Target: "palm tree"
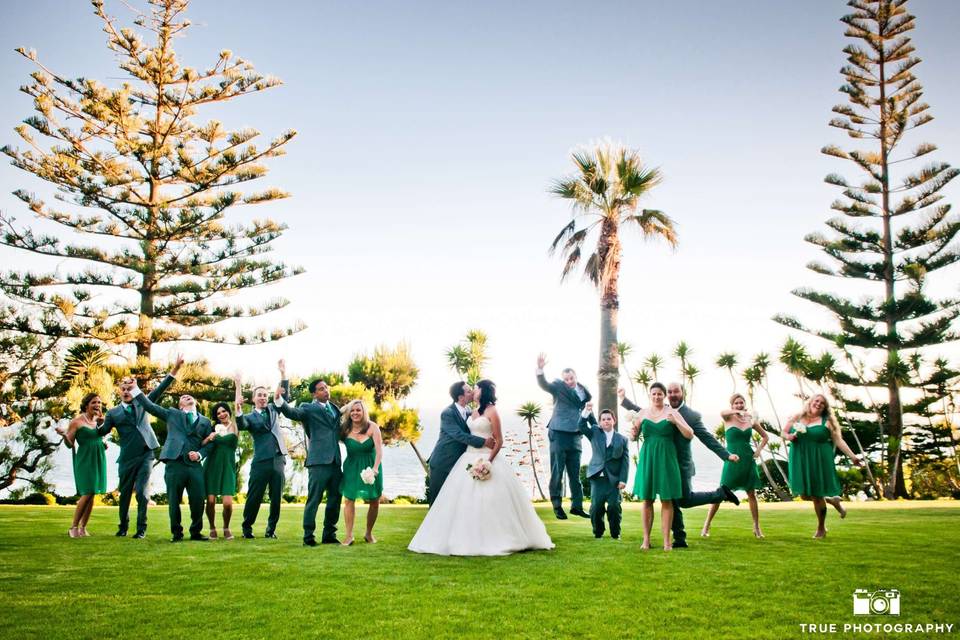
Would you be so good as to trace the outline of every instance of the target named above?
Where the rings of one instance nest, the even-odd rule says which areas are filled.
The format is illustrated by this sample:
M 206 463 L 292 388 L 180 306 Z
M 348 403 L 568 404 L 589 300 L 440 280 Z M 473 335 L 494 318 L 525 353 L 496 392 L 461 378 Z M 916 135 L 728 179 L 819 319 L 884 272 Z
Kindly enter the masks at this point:
M 645 367 L 635 373 L 633 380 L 638 383 L 643 385 L 645 393 L 648 391 L 650 385 L 654 380 L 650 373 Z
M 631 386 L 631 393 L 634 398 L 636 398 L 634 383 L 634 379 L 630 377 L 626 361 L 627 356 L 632 352 L 632 345 L 626 342 L 617 342 L 617 348 L 621 365 Z
M 663 366 L 664 362 L 663 358 L 656 353 L 652 353 L 644 360 L 644 366 L 652 372 L 653 380 L 658 382 L 658 371 L 659 367 Z
M 736 354 L 732 352 L 721 353 L 717 358 L 716 366 L 720 368 L 726 368 L 728 371 L 732 381 L 732 393 L 736 393 L 737 384 L 734 370 L 738 363 L 738 359 Z
M 692 401 L 692 397 L 694 382 L 695 378 L 699 375 L 700 371 L 693 363 L 687 363 L 683 370 L 683 374 L 686 380 L 689 382 L 688 399 Z
M 802 382 L 804 372 L 809 361 L 809 357 L 804 346 L 800 343 L 789 336 L 781 349 L 779 360 L 795 378 L 797 382 L 799 390 L 798 398 L 802 401 L 806 399 L 806 394 L 803 387 Z
M 88 342 L 79 342 L 70 347 L 64 359 L 64 366 L 61 378 L 66 382 L 70 382 L 97 367 L 105 367 L 113 355 L 96 343 Z
M 458 344 L 448 349 L 445 354 L 449 367 L 455 371 L 459 375 L 462 381 L 470 367 L 470 355 L 466 348 Z
M 589 148 L 573 152 L 572 159 L 576 167 L 576 174 L 553 182 L 548 191 L 573 203 L 573 216 L 554 239 L 550 247 L 551 254 L 559 250 L 565 259 L 561 279 L 565 279 L 580 263 L 585 244 L 592 231 L 597 230 L 597 243 L 583 266 L 584 276 L 594 284 L 600 293 L 600 352 L 598 374 L 598 406 L 615 407 L 619 367 L 617 347 L 617 333 L 619 298 L 619 280 L 622 248 L 620 235 L 622 226 L 636 226 L 645 239 L 663 239 L 672 247 L 676 247 L 677 239 L 673 221 L 661 211 L 639 208 L 639 200 L 659 183 L 663 177 L 658 169 L 644 165 L 637 152 L 610 141 L 603 141 Z
M 516 414 L 524 420 L 525 420 L 528 426 L 528 437 L 529 453 L 531 461 L 531 466 L 536 486 L 542 500 L 547 500 L 541 486 L 536 465 L 537 458 L 534 449 L 534 443 L 533 426 L 538 420 L 542 410 L 540 405 L 534 402 L 527 402 L 519 407 Z
M 692 355 L 692 350 L 684 341 L 680 341 L 674 350 L 673 355 L 680 360 L 681 385 L 686 395 L 686 384 L 687 376 L 686 372 L 687 366 L 687 360 L 691 353 Z

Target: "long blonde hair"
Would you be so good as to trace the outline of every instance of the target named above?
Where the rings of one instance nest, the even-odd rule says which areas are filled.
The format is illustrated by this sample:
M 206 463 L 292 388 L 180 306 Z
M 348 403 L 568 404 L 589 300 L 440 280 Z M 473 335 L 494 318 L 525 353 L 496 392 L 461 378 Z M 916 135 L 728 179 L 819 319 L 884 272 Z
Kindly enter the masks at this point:
M 354 406 L 359 404 L 362 411 L 361 425 L 362 424 L 361 434 L 366 434 L 371 424 L 368 410 L 365 403 L 362 399 L 354 399 L 342 408 L 341 413 L 341 426 L 340 433 L 341 439 L 346 439 L 352 430 L 352 420 L 350 415 Z
M 818 397 L 822 399 L 824 404 L 824 408 L 820 413 L 821 420 L 825 418 L 826 424 L 834 439 L 841 438 L 841 429 L 833 411 L 829 400 L 823 393 L 817 393 L 810 397 L 804 404 L 804 415 L 811 415 L 811 407 L 813 400 Z

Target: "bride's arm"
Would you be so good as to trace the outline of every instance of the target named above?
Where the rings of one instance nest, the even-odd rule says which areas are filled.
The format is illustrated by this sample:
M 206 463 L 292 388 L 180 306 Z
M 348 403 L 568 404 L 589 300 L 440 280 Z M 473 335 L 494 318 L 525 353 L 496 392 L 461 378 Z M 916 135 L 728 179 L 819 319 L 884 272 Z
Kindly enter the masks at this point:
M 490 462 L 494 462 L 493 461 L 502 447 L 503 441 L 501 426 L 501 421 L 498 412 L 494 406 L 489 406 L 484 415 L 491 421 L 492 433 L 495 443 L 489 458 Z

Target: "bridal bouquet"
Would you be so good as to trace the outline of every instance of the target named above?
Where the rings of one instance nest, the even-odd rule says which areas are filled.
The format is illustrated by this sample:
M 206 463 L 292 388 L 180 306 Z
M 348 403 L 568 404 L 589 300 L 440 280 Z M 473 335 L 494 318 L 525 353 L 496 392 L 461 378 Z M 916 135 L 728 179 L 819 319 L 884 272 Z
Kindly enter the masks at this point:
M 490 462 L 484 458 L 478 458 L 475 462 L 467 465 L 466 469 L 475 480 L 483 481 L 489 479 L 492 472 L 492 468 Z
M 361 471 L 360 475 L 361 479 L 365 484 L 369 485 L 373 485 L 375 482 L 377 474 L 375 470 L 370 467 L 366 467 Z
M 218 436 L 224 436 L 230 433 L 229 429 L 226 425 L 220 424 L 216 424 L 215 431 Z

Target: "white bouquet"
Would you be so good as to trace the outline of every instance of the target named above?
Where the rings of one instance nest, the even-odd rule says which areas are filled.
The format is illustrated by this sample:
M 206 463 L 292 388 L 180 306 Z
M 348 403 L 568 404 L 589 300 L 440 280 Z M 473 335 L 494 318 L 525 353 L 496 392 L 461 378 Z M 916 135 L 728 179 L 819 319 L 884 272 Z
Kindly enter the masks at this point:
M 360 475 L 361 479 L 365 484 L 369 485 L 373 485 L 376 479 L 377 473 L 372 467 L 366 467 L 361 471 Z
M 631 424 L 635 422 L 639 415 L 639 413 L 635 411 L 628 411 L 625 415 L 626 421 Z
M 228 426 L 223 424 L 216 424 L 215 431 L 218 436 L 224 436 L 230 433 Z
M 486 459 L 481 457 L 474 462 L 467 465 L 466 469 L 475 480 L 484 481 L 490 478 L 492 471 L 491 463 Z
M 801 434 L 805 434 L 807 431 L 807 427 L 804 423 L 796 422 L 793 426 L 793 432 L 798 435 Z

